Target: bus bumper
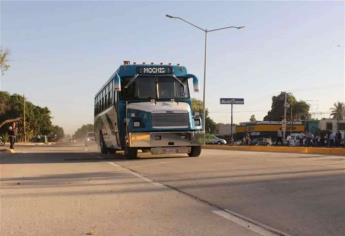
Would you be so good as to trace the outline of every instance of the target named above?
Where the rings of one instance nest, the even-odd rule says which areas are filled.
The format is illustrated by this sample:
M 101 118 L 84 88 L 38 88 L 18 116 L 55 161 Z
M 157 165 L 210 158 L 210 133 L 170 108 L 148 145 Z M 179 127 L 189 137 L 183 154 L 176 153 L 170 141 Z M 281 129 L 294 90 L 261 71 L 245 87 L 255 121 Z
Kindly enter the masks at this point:
M 204 135 L 202 131 L 191 131 L 187 132 L 147 132 L 129 133 L 129 147 L 145 148 L 166 147 L 182 147 L 199 146 L 203 143 L 203 139 Z

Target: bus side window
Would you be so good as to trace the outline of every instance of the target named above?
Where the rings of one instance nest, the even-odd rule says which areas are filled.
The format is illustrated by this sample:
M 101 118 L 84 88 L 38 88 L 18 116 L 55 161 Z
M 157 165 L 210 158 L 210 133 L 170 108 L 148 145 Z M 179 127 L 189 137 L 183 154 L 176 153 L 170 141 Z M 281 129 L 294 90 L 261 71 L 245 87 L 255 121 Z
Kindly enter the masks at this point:
M 106 87 L 106 106 L 108 109 L 109 105 L 109 83 Z
M 103 90 L 102 93 L 102 112 L 105 108 L 105 90 Z
M 108 93 L 108 108 L 111 104 L 111 95 L 110 97 L 111 94 L 109 90 Z
M 96 101 L 96 111 L 97 115 L 99 111 L 98 109 L 99 101 L 98 96 L 97 94 Z
M 97 103 L 96 105 L 97 115 L 100 111 L 100 103 L 99 94 L 97 97 Z
M 110 83 L 108 85 L 108 102 L 109 108 L 111 106 L 112 102 L 112 95 L 111 90 L 112 92 L 112 81 L 110 81 Z
M 111 105 L 114 104 L 114 100 L 113 97 L 114 99 L 113 92 L 113 80 L 111 80 L 110 85 L 110 91 L 109 89 L 110 96 L 110 103 Z
M 105 98 L 105 105 L 104 109 L 106 109 L 108 106 L 108 97 L 106 93 Z
M 100 100 L 100 104 L 101 102 L 100 107 L 100 112 L 104 111 L 103 110 L 104 103 L 103 100 L 103 95 Z
M 97 101 L 95 96 L 94 103 L 94 115 L 98 114 L 97 113 L 96 108 L 97 107 L 96 104 Z
M 98 94 L 97 108 L 97 112 L 100 113 L 101 111 L 101 96 Z

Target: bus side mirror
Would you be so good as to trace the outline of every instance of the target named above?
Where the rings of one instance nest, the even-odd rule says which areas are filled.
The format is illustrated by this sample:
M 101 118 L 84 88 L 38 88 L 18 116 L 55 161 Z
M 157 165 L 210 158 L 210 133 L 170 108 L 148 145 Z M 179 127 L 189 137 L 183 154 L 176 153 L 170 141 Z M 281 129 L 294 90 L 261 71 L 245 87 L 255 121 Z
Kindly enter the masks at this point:
M 194 92 L 199 92 L 199 85 L 197 77 L 193 76 L 193 84 Z
M 191 78 L 192 78 L 193 82 L 193 86 L 194 92 L 199 92 L 199 86 L 198 79 L 195 75 L 191 74 L 188 74 L 183 77 L 188 79 Z
M 121 89 L 121 81 L 120 76 L 116 73 L 114 81 L 114 89 L 115 91 L 119 91 L 120 93 Z

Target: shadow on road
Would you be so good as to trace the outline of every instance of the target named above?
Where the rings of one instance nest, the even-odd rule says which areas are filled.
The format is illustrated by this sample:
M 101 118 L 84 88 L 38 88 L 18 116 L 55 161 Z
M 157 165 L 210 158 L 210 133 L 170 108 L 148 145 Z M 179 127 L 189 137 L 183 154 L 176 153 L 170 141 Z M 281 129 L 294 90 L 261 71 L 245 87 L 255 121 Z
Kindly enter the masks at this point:
M 97 152 L 39 152 L 35 153 L 34 152 L 30 153 L 16 153 L 12 154 L 6 153 L 0 153 L 0 164 L 18 164 L 41 163 L 66 163 L 89 162 L 93 162 L 112 161 L 110 160 L 119 161 L 136 161 L 152 159 L 161 159 L 178 158 L 189 157 L 186 155 L 178 155 L 160 156 L 156 156 L 145 154 L 140 155 L 138 159 L 127 159 L 121 154 L 100 154 Z

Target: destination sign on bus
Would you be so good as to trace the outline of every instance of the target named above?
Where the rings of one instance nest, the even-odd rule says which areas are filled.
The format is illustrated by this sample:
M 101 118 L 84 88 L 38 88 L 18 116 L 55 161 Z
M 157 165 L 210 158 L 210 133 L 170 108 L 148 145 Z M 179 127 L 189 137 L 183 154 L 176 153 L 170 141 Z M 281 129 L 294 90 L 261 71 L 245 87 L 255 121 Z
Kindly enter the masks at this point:
M 167 66 L 143 66 L 138 68 L 138 73 L 141 74 L 171 74 L 172 72 L 172 68 Z

